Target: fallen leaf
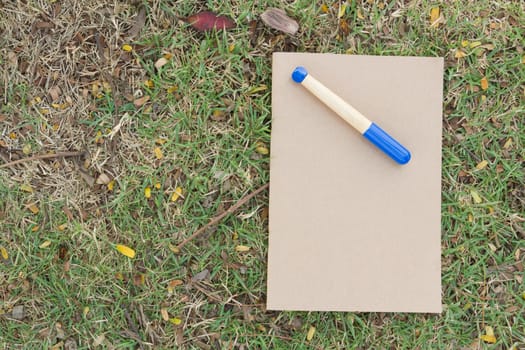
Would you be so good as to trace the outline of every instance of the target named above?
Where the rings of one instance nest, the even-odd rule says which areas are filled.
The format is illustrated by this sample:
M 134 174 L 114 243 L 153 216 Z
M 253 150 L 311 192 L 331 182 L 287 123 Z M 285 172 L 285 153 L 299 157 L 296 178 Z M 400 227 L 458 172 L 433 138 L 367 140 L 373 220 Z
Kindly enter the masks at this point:
M 479 204 L 483 201 L 482 200 L 480 196 L 477 191 L 473 190 L 471 190 L 471 195 L 474 202 L 474 203 Z
M 339 22 L 339 26 L 341 30 L 341 31 L 344 35 L 348 35 L 350 31 L 350 28 L 347 20 L 345 19 L 341 19 Z
M 171 201 L 174 202 L 178 200 L 182 195 L 182 189 L 181 187 L 177 187 L 173 193 L 171 197 Z
M 467 40 L 462 40 L 461 42 L 461 46 L 464 47 L 470 46 L 469 45 L 470 42 Z
M 133 275 L 133 285 L 137 286 L 141 286 L 145 284 L 145 275 L 143 274 L 137 274 Z
M 234 21 L 230 18 L 226 16 L 222 15 L 217 15 L 216 13 L 209 11 L 203 11 L 188 17 L 185 20 L 195 29 L 202 32 L 214 30 L 223 30 L 233 28 L 236 26 Z
M 326 14 L 329 13 L 329 8 L 326 4 L 322 4 L 320 8 L 320 10 L 321 12 Z
M 513 139 L 512 138 L 508 138 L 504 145 L 503 146 L 504 149 L 507 149 L 511 147 L 513 143 Z
M 107 185 L 108 191 L 113 191 L 115 183 L 115 180 L 111 180 Z
M 307 341 L 311 341 L 313 339 L 316 329 L 314 326 L 310 326 L 310 328 L 309 329 L 306 337 Z
M 0 255 L 3 260 L 8 260 L 9 256 L 9 255 L 5 247 L 1 246 L 0 247 Z
M 32 193 L 33 193 L 33 189 L 31 185 L 27 184 L 22 184 L 20 187 L 21 190 L 25 192 Z
M 31 153 L 32 148 L 30 144 L 27 144 L 23 146 L 22 150 L 23 154 L 28 155 Z
M 267 85 L 264 84 L 259 86 L 249 89 L 246 93 L 249 95 L 254 94 L 258 92 L 264 91 L 268 89 Z
M 90 310 L 89 306 L 85 306 L 83 309 L 83 315 L 85 318 L 88 314 Z
M 489 85 L 488 81 L 486 77 L 483 77 L 480 82 L 480 83 L 482 90 L 487 90 Z
M 257 153 L 264 155 L 268 155 L 269 154 L 269 150 L 262 142 L 258 142 L 256 143 L 256 147 L 255 149 Z
M 493 328 L 490 326 L 485 326 L 485 335 L 481 335 L 480 338 L 482 340 L 487 343 L 493 344 L 496 343 L 497 340 L 494 334 Z
M 164 321 L 168 321 L 169 320 L 169 316 L 168 312 L 166 308 L 161 308 L 160 310 L 161 316 Z
M 357 9 L 357 17 L 362 20 L 365 19 L 364 15 L 362 13 L 361 9 Z
M 178 86 L 176 85 L 172 85 L 174 86 L 169 86 L 171 87 L 167 88 L 167 93 L 171 94 L 175 93 L 178 89 Z
M 35 215 L 39 213 L 39 209 L 38 206 L 34 203 L 29 203 L 31 204 L 27 204 L 26 207 L 29 210 L 34 214 L 35 214 Z
M 149 79 L 145 81 L 144 84 L 145 86 L 149 88 L 153 88 L 154 87 L 154 83 L 153 80 Z
M 157 159 L 159 160 L 163 158 L 163 153 L 160 147 L 155 147 L 154 149 L 154 153 Z
M 44 249 L 50 246 L 52 242 L 48 240 L 44 241 L 41 245 L 40 243 L 39 248 Z
M 22 305 L 16 305 L 18 306 L 14 306 L 11 313 L 11 317 L 14 319 L 19 320 L 23 320 L 25 317 L 25 313 L 24 306 Z
M 136 255 L 135 251 L 131 248 L 127 246 L 119 244 L 118 243 L 115 247 L 117 251 L 129 258 L 134 258 Z
M 178 318 L 174 317 L 176 318 L 173 318 L 169 319 L 169 322 L 175 325 L 180 325 L 182 322 L 182 320 Z
M 58 225 L 57 228 L 58 231 L 64 231 L 67 227 L 67 223 L 63 223 L 65 224 Z
M 212 113 L 211 117 L 210 118 L 215 121 L 224 121 L 226 118 L 226 114 L 223 110 L 215 109 Z
M 345 2 L 339 7 L 338 14 L 338 18 L 342 18 L 345 15 L 348 4 L 349 3 Z
M 161 187 L 162 186 L 160 182 L 156 182 L 158 183 L 155 183 L 154 187 L 157 189 L 160 189 Z
M 39 225 L 34 225 L 36 226 L 32 227 L 31 231 L 33 232 L 37 232 L 39 229 L 40 228 Z
M 96 181 L 97 184 L 101 184 L 106 185 L 111 181 L 109 177 L 104 173 L 101 173 L 98 177 Z
M 132 46 L 128 44 L 124 44 L 122 47 L 122 50 L 126 52 L 131 52 L 133 50 Z
M 105 336 L 104 334 L 100 334 L 94 339 L 93 343 L 93 347 L 95 348 L 103 344 L 105 340 Z
M 457 58 L 457 59 L 466 57 L 467 55 L 463 50 L 459 49 L 457 49 L 455 53 L 455 58 Z
M 237 245 L 235 248 L 235 251 L 240 252 L 248 252 L 251 248 L 248 246 L 241 245 Z
M 431 27 L 435 27 L 439 26 L 440 12 L 440 8 L 438 7 L 432 7 L 430 11 L 430 23 Z
M 210 271 L 207 269 L 205 269 L 200 272 L 194 275 L 191 279 L 192 282 L 195 282 L 204 280 L 210 277 Z
M 166 57 L 161 57 L 154 63 L 155 68 L 159 69 L 168 63 L 168 59 L 164 58 Z
M 171 244 L 170 242 L 168 245 L 168 247 L 172 252 L 176 254 L 180 253 L 180 249 L 176 246 Z
M 476 165 L 476 169 L 481 170 L 485 168 L 488 164 L 488 161 L 487 160 L 483 160 Z
M 150 100 L 150 96 L 148 95 L 146 95 L 140 98 L 135 99 L 133 102 L 135 106 L 135 107 L 139 108 L 140 107 L 146 103 Z
M 150 199 L 151 197 L 151 189 L 149 186 L 145 188 L 144 193 L 145 198 Z
M 475 42 L 471 42 L 469 45 L 470 48 L 475 48 L 482 45 L 483 44 L 479 41 L 473 41 Z
M 261 18 L 264 23 L 268 26 L 274 29 L 293 35 L 298 31 L 299 27 L 298 23 L 294 20 L 286 15 L 286 13 L 284 10 L 276 8 L 268 8 L 265 12 L 261 14 Z

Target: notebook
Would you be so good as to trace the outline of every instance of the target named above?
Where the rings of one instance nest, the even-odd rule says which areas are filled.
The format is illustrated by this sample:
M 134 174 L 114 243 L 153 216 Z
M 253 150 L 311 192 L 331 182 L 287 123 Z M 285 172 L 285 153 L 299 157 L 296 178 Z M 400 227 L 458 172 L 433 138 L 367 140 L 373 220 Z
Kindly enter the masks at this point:
M 303 53 L 274 53 L 272 73 L 272 112 L 267 299 L 267 310 L 394 312 L 441 313 L 441 153 L 443 58 L 370 56 Z M 291 80 L 291 73 L 296 66 L 304 66 L 309 73 L 394 137 L 411 152 L 412 158 L 406 166 L 395 163 L 300 85 Z

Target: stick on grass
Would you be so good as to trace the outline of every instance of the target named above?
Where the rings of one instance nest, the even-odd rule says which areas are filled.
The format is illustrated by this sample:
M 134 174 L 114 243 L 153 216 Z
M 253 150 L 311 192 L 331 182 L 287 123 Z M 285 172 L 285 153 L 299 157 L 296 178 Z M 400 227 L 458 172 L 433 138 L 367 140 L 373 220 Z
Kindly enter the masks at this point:
M 71 157 L 80 156 L 84 154 L 86 152 L 82 151 L 73 151 L 71 152 L 64 152 L 52 154 L 37 155 L 35 156 L 24 158 L 14 161 L 6 163 L 0 165 L 0 169 L 9 167 L 26 162 L 28 162 L 36 160 L 49 159 L 65 157 Z
M 180 243 L 177 247 L 180 250 L 188 243 L 200 235 L 204 232 L 210 227 L 216 224 L 225 217 L 230 214 L 234 212 L 251 199 L 269 187 L 269 182 L 239 200 L 233 205 L 225 211 L 214 217 L 205 225 L 196 231 L 189 237 Z

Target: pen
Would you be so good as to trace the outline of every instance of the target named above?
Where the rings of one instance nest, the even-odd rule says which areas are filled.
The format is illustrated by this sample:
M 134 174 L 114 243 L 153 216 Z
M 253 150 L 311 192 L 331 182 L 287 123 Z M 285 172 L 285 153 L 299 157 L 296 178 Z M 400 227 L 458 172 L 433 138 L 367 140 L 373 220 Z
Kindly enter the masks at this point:
M 353 107 L 309 74 L 307 70 L 303 67 L 299 66 L 292 73 L 292 79 L 303 86 L 360 133 L 367 139 L 399 164 L 405 164 L 409 162 L 411 155 L 407 149 L 377 125 L 368 119 Z

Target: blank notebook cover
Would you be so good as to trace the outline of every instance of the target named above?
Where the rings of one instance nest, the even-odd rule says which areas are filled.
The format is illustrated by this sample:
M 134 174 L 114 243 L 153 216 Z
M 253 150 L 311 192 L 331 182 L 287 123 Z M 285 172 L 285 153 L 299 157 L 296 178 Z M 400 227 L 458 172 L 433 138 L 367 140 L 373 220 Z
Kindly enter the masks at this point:
M 402 312 L 441 312 L 440 228 L 441 223 L 441 153 L 443 60 L 439 58 L 369 56 L 299 53 L 274 53 L 273 58 L 272 87 L 272 112 L 267 309 L 275 310 Z M 394 137 L 412 153 L 409 164 L 399 165 L 385 155 L 304 88 L 291 80 L 291 73 L 296 66 L 304 66 L 309 73 Z

